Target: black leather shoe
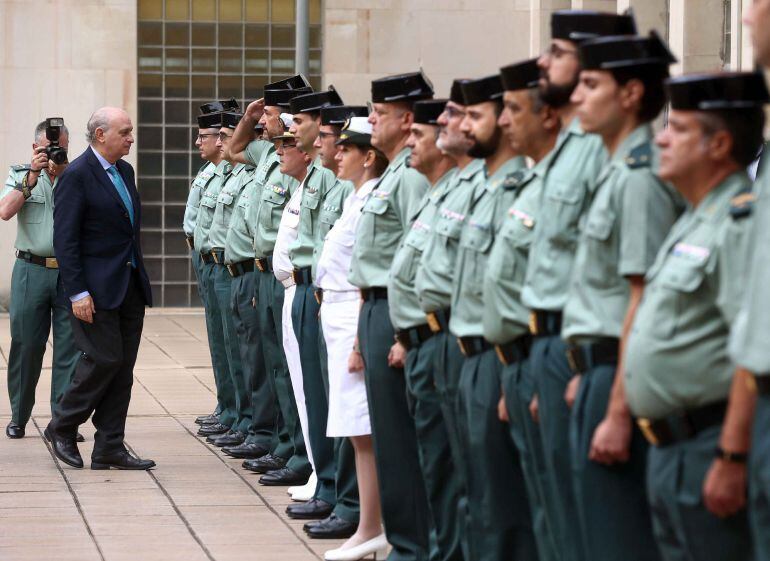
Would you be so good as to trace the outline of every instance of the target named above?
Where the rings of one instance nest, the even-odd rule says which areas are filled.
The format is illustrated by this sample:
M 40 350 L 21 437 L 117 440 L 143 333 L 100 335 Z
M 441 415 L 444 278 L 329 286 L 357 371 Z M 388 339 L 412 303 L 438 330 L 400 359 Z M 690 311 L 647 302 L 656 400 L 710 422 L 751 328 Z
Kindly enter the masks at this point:
M 283 468 L 287 464 L 287 459 L 269 454 L 267 454 L 259 458 L 245 461 L 242 463 L 242 467 L 250 471 L 263 474 L 265 473 Z
M 76 442 L 85 442 L 85 440 L 84 436 L 80 433 L 78 432 L 76 436 Z
M 199 425 L 203 425 L 214 424 L 219 422 L 219 416 L 215 414 L 211 414 L 207 415 L 203 415 L 196 418 L 194 422 Z
M 302 485 L 306 484 L 309 478 L 309 475 L 303 475 L 287 467 L 283 467 L 283 468 L 265 473 L 259 480 L 259 484 L 266 486 L 285 486 Z
M 319 520 L 327 518 L 332 512 L 334 506 L 325 501 L 315 498 L 303 503 L 296 503 L 288 505 L 286 509 L 286 513 L 289 518 L 298 519 L 317 519 Z
M 63 438 L 57 435 L 47 427 L 44 431 L 44 436 L 51 444 L 52 451 L 59 460 L 72 467 L 79 468 L 83 468 L 83 461 L 76 444 L 75 440 L 70 438 Z
M 91 466 L 91 470 L 106 470 L 113 468 L 124 470 L 147 470 L 156 466 L 155 462 L 151 460 L 143 460 L 135 457 L 124 450 L 106 456 L 96 457 L 92 457 Z
M 208 425 L 204 425 L 197 431 L 198 436 L 203 436 L 207 437 L 212 435 L 223 434 L 229 431 L 231 427 L 217 423 L 215 424 Z
M 6 437 L 13 439 L 19 439 L 25 437 L 25 428 L 11 421 L 6 428 Z
M 346 539 L 353 535 L 357 529 L 357 524 L 343 519 L 332 513 L 329 517 L 315 524 L 305 524 L 305 530 L 308 536 L 315 539 Z
M 222 435 L 213 435 L 207 438 L 207 442 L 219 447 L 237 445 L 241 444 L 246 440 L 246 436 L 243 432 L 237 431 L 230 431 Z
M 222 448 L 223 452 L 234 458 L 253 459 L 261 458 L 270 452 L 265 446 L 255 443 L 245 442 L 236 446 L 225 446 Z

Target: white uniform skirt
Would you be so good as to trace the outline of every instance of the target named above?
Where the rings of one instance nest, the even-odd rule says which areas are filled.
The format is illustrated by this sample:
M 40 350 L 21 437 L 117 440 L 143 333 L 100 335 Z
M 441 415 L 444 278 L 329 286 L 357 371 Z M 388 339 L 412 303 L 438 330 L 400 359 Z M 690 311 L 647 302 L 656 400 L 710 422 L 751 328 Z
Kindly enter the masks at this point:
M 327 428 L 327 437 L 343 437 L 369 435 L 371 431 L 368 403 L 363 372 L 349 372 L 348 367 L 348 360 L 353 349 L 357 333 L 359 313 L 361 304 L 358 292 L 331 294 L 324 290 L 321 314 L 323 333 L 327 345 L 329 378 L 329 402 Z

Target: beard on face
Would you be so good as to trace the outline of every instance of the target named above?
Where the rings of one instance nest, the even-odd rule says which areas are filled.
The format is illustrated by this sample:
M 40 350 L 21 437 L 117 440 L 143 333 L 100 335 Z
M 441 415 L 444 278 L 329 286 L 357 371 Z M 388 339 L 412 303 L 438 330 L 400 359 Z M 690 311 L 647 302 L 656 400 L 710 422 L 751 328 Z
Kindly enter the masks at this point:
M 570 97 L 577 86 L 579 81 L 577 75 L 569 84 L 557 85 L 549 81 L 547 76 L 544 72 L 541 78 L 545 81 L 545 85 L 540 84 L 539 89 L 541 99 L 546 104 L 556 109 L 566 106 L 570 101 Z
M 497 149 L 502 137 L 502 131 L 499 126 L 495 126 L 494 131 L 491 137 L 485 141 L 481 141 L 477 139 L 474 140 L 473 144 L 468 151 L 468 155 L 473 158 L 486 158 L 494 154 Z

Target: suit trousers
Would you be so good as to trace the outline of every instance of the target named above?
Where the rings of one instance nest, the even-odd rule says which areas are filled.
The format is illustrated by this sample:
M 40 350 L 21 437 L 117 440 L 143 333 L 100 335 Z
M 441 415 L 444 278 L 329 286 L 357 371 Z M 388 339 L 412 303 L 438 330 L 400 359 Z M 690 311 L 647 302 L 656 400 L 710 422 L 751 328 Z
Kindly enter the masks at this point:
M 94 446 L 92 454 L 94 458 L 118 452 L 125 449 L 123 444 L 126 420 L 133 381 L 133 371 L 140 343 L 145 313 L 145 303 L 136 273 L 133 273 L 121 305 L 117 309 L 105 310 L 97 309 L 91 324 L 81 321 L 71 314 L 71 322 L 75 345 L 82 353 L 71 383 L 56 407 L 50 426 L 53 432 L 61 437 L 74 439 L 79 425 L 84 424 L 93 413 L 92 421 L 96 429 Z

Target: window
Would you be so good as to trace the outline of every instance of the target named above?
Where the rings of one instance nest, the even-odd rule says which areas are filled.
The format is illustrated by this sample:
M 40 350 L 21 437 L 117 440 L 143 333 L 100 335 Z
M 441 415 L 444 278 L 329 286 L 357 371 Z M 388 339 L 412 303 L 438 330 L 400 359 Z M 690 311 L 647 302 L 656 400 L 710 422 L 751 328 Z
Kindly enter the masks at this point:
M 241 106 L 262 96 L 264 84 L 292 75 L 294 70 L 295 0 L 138 0 L 138 121 L 137 126 L 138 182 L 143 204 L 142 241 L 156 304 L 162 306 L 200 306 L 182 229 L 182 222 L 189 185 L 203 162 L 194 146 L 198 106 L 206 101 L 235 97 Z M 310 82 L 316 85 L 321 82 L 321 0 L 310 0 Z

